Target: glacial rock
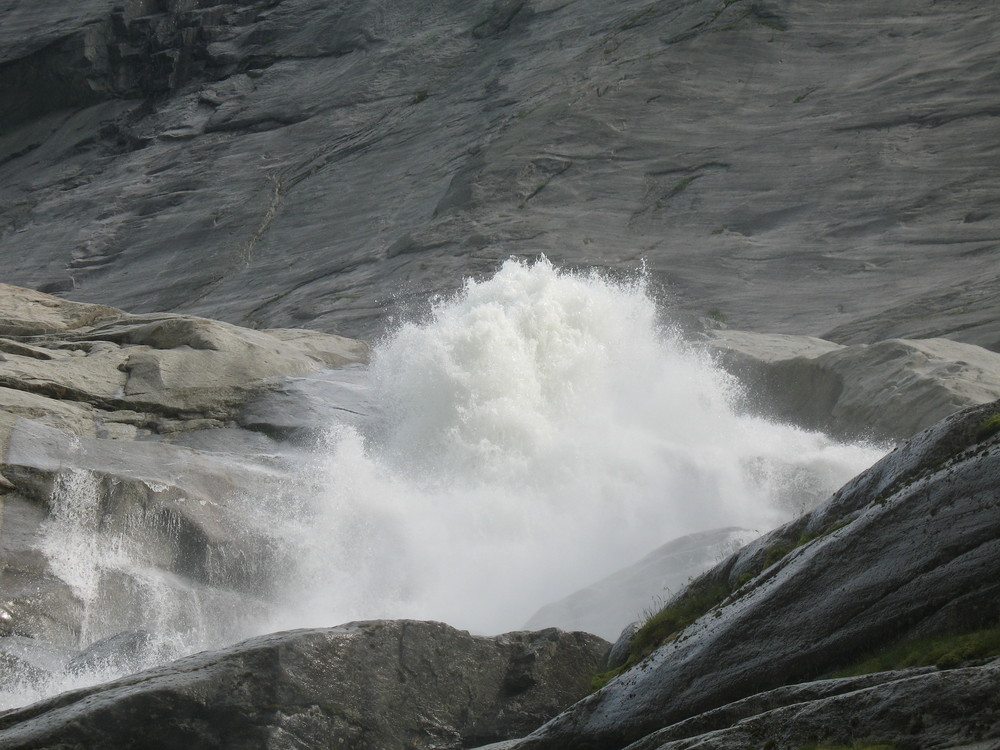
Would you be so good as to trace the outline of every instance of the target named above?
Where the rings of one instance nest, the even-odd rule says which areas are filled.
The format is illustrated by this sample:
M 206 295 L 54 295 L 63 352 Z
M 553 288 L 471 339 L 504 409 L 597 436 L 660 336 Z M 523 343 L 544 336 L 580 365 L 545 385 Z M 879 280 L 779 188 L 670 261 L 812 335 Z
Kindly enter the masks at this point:
M 366 361 L 369 348 L 361 342 L 311 331 L 257 331 L 195 317 L 175 315 L 130 315 L 110 307 L 77 303 L 0 283 L 0 606 L 0 658 L 7 663 L 5 690 L 17 682 L 39 686 L 64 669 L 73 672 L 108 661 L 93 652 L 97 642 L 127 644 L 125 634 L 156 627 L 157 618 L 170 617 L 178 632 L 199 631 L 202 646 L 231 642 L 254 631 L 247 622 L 267 611 L 262 601 L 280 582 L 273 577 L 285 561 L 270 520 L 257 517 L 245 504 L 251 495 L 283 503 L 302 490 L 296 468 L 302 451 L 266 437 L 280 430 L 267 422 L 285 414 L 275 407 L 262 415 L 265 392 L 282 391 L 283 405 L 302 420 L 310 405 L 289 378 L 327 382 L 328 411 L 321 415 L 329 426 L 356 404 L 339 405 L 335 370 Z M 117 673 L 170 653 L 133 647 Z M 54 649 L 64 652 L 64 659 L 36 658 Z
M 825 677 L 883 648 L 916 638 L 974 631 L 1000 622 L 1000 500 L 995 489 L 1000 478 L 1000 401 L 955 414 L 918 435 L 838 491 L 825 505 L 752 543 L 705 574 L 673 601 L 710 596 L 703 616 L 610 683 L 517 744 L 516 748 L 621 748 L 665 728 L 764 692 Z M 975 733 L 996 738 L 996 703 L 966 714 L 955 707 L 962 699 L 997 692 L 998 671 L 973 665 L 973 670 L 895 680 L 862 693 L 782 709 L 801 729 L 800 739 L 824 722 L 835 722 L 857 708 L 859 721 L 872 716 L 870 736 L 864 723 L 854 726 L 854 738 L 874 737 L 886 723 L 911 722 L 911 745 L 940 747 L 943 735 L 971 742 Z M 728 744 L 688 742 L 667 747 L 736 747 L 754 726 L 774 726 L 775 717 L 764 713 L 762 718 L 735 725 Z M 921 712 L 937 691 L 949 701 L 928 714 L 935 722 L 922 726 Z M 781 732 L 776 728 L 776 747 L 799 747 Z M 878 716 L 882 702 L 892 707 L 885 716 Z M 769 735 L 751 735 L 763 742 Z M 846 733 L 830 730 L 834 738 Z
M 624 627 L 644 613 L 655 609 L 692 579 L 758 535 L 758 532 L 735 528 L 726 528 L 688 535 L 664 544 L 633 565 L 541 609 L 527 621 L 525 629 L 536 629 L 558 624 L 561 628 L 591 632 L 606 638 L 616 638 Z
M 1000 398 L 1000 355 L 982 348 L 945 339 L 893 340 L 847 346 L 811 337 L 720 330 L 705 332 L 703 341 L 721 364 L 745 383 L 752 408 L 772 417 L 839 436 L 898 439 L 910 436 L 965 407 L 986 403 Z
M 489 272 L 507 256 L 543 253 L 562 266 L 645 272 L 681 320 L 724 319 L 733 327 L 780 333 L 807 333 L 859 344 L 900 337 L 945 337 L 1000 350 L 998 262 L 1000 199 L 995 188 L 998 79 L 992 66 L 1000 53 L 1000 11 L 977 0 L 819 4 L 805 0 L 618 0 L 567 0 L 325 3 L 314 0 L 255 0 L 241 4 L 132 0 L 6 0 L 0 39 L 0 262 L 6 281 L 140 312 L 168 310 L 266 327 L 307 326 L 369 337 L 432 294 L 456 290 L 465 275 Z
M 203 634 L 211 642 L 245 635 L 248 604 L 234 609 L 233 600 L 239 595 L 250 601 L 263 597 L 272 585 L 271 572 L 280 562 L 267 523 L 248 517 L 242 503 L 250 491 L 277 499 L 287 492 L 281 466 L 259 467 L 250 461 L 158 442 L 109 440 L 74 436 L 29 420 L 20 420 L 11 432 L 2 468 L 18 492 L 1 495 L 4 526 L 0 527 L 0 579 L 5 589 L 0 634 L 31 637 L 67 648 L 82 648 L 127 628 L 151 627 L 167 590 L 180 600 L 197 597 L 199 613 L 214 625 Z M 181 610 L 173 612 L 182 631 L 183 620 L 196 614 Z M 57 548 L 42 550 L 46 538 L 56 539 Z M 147 602 L 141 609 L 129 605 L 133 601 Z
M 594 635 L 547 630 L 535 633 L 511 633 L 490 638 L 472 636 L 442 624 L 411 621 L 379 621 L 348 624 L 331 629 L 294 631 L 258 637 L 220 651 L 202 653 L 110 683 L 65 694 L 0 716 L 0 744 L 11 750 L 48 747 L 77 748 L 140 746 L 154 748 L 308 748 L 375 747 L 390 750 L 414 747 L 459 748 L 511 737 L 533 728 L 589 691 L 589 676 L 603 658 L 608 644 Z

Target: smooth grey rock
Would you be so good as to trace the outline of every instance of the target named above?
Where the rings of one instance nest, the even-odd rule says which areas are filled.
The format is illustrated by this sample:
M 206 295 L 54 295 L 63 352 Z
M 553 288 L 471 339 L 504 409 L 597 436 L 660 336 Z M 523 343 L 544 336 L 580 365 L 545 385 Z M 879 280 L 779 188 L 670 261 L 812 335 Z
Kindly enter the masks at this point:
M 853 480 L 815 511 L 753 542 L 691 585 L 695 589 L 725 584 L 733 593 L 673 640 L 518 744 L 518 748 L 619 748 L 666 727 L 764 691 L 819 678 L 899 640 L 986 627 L 998 621 L 1000 585 L 1000 500 L 995 489 L 1000 478 L 1000 432 L 984 428 L 984 421 L 1000 412 L 1000 401 L 962 411 L 922 433 Z M 952 707 L 943 711 L 953 732 L 977 719 Z M 995 692 L 996 671 L 981 676 Z M 993 720 L 988 712 L 982 714 L 987 725 Z
M 842 688 L 833 681 L 832 695 L 821 695 L 815 683 L 787 688 L 778 706 L 767 707 L 767 695 L 749 700 L 758 703 L 752 713 L 722 729 L 694 735 L 683 725 L 666 729 L 628 746 L 628 750 L 693 750 L 698 747 L 719 750 L 738 750 L 756 746 L 766 739 L 767 747 L 777 750 L 794 750 L 818 741 L 828 745 L 868 743 L 927 748 L 991 748 L 1000 743 L 1000 710 L 995 699 L 1000 683 L 1000 661 L 985 665 L 945 671 L 925 670 L 923 674 L 885 673 L 877 675 L 873 685 L 858 685 L 856 681 Z
M 305 326 L 369 337 L 432 294 L 455 290 L 467 274 L 488 273 L 507 256 L 543 253 L 562 266 L 634 271 L 644 262 L 649 278 L 682 322 L 711 317 L 754 331 L 822 335 L 846 344 L 900 337 L 945 337 L 1000 350 L 998 262 L 999 197 L 995 188 L 998 80 L 992 66 L 1000 51 L 1000 11 L 977 0 L 817 4 L 808 0 L 667 0 L 597 0 L 322 2 L 315 0 L 257 0 L 241 5 L 89 1 L 66 4 L 6 0 L 0 49 L 0 257 L 7 281 L 140 312 L 170 310 L 265 327 Z
M 842 346 L 816 338 L 722 330 L 706 332 L 702 339 L 721 365 L 744 381 L 751 407 L 772 417 L 839 436 L 855 438 L 897 439 L 910 436 L 960 409 L 1000 398 L 1000 355 L 982 348 L 943 339 L 895 340 L 849 346 Z
M 72 692 L 0 716 L 0 744 L 11 750 L 48 747 L 76 748 L 141 746 L 153 748 L 305 748 L 375 747 L 387 750 L 417 747 L 458 748 L 507 738 L 531 729 L 589 691 L 589 676 L 602 659 L 608 643 L 592 635 L 548 630 L 536 633 L 511 633 L 490 638 L 472 636 L 439 623 L 407 621 L 376 621 L 320 630 L 293 631 L 259 637 L 220 651 L 198 654 L 167 665 L 100 686 Z
M 616 638 L 625 626 L 647 612 L 655 610 L 690 581 L 752 539 L 760 533 L 733 527 L 696 533 L 668 542 L 647 555 L 638 562 L 556 602 L 543 607 L 526 622 L 525 629 L 535 629 L 554 626 L 569 630 L 581 630 L 597 634 L 605 638 Z

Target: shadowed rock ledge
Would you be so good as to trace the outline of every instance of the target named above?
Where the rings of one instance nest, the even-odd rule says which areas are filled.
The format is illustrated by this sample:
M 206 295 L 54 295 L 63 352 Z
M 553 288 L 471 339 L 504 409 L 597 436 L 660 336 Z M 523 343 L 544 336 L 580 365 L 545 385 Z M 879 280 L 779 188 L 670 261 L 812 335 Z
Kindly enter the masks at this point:
M 208 748 L 376 748 L 394 750 L 416 747 L 455 749 L 512 736 L 536 726 L 589 691 L 589 679 L 609 645 L 597 636 L 551 630 L 483 638 L 436 623 L 409 621 L 373 621 L 320 630 L 291 631 L 259 637 L 224 650 L 199 654 L 95 688 L 71 692 L 0 716 L 0 746 L 19 749 L 58 747 L 68 750 L 101 747 L 140 747 L 178 750 Z

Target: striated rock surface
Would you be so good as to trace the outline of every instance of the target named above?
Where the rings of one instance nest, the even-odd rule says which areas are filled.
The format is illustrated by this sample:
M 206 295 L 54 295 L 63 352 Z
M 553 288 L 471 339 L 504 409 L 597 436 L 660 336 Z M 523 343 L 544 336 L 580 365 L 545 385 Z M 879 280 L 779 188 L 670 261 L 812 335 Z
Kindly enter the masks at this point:
M 736 747 L 767 740 L 776 748 L 796 748 L 815 741 L 845 742 L 906 736 L 900 747 L 950 747 L 1000 739 L 1000 706 L 994 701 L 1000 678 L 995 664 L 942 673 L 887 676 L 882 683 L 859 690 L 857 683 L 845 683 L 845 694 L 826 698 L 816 692 L 773 702 L 767 692 L 825 677 L 884 649 L 922 638 L 968 633 L 1000 623 L 1000 495 L 1000 401 L 957 413 L 918 435 L 845 486 L 820 508 L 748 545 L 681 592 L 673 603 L 698 602 L 703 615 L 630 669 L 513 747 L 522 748 L 620 748 L 642 740 L 636 747 Z M 857 717 L 856 723 L 838 723 L 847 716 Z M 720 710 L 745 700 L 741 709 Z M 962 664 L 955 658 L 941 668 Z M 711 716 L 707 726 L 695 718 Z
M 0 744 L 7 749 L 116 747 L 181 748 L 421 748 L 456 749 L 516 735 L 528 731 L 589 691 L 589 678 L 609 645 L 594 635 L 547 630 L 535 633 L 511 633 L 491 638 L 475 637 L 439 623 L 408 621 L 373 621 L 320 630 L 291 631 L 259 637 L 218 652 L 203 653 L 94 688 L 72 692 L 0 716 Z
M 140 312 L 170 310 L 269 327 L 307 326 L 365 336 L 381 330 L 389 317 L 512 255 L 544 252 L 559 264 L 635 271 L 641 261 L 681 318 L 725 318 L 735 328 L 822 336 L 847 343 L 943 336 L 1000 351 L 996 155 L 1000 9 L 978 0 L 885 0 L 875 3 L 818 3 L 811 0 L 538 0 L 358 1 L 263 0 L 234 4 L 189 0 L 78 0 L 5 0 L 0 38 L 0 258 L 6 281 Z
M 839 436 L 897 439 L 907 437 L 966 407 L 990 402 L 1000 397 L 1000 355 L 977 346 L 943 339 L 893 340 L 846 346 L 812 337 L 719 330 L 706 332 L 702 339 L 721 365 L 745 382 L 752 407 L 772 417 Z
M 852 746 L 860 735 L 874 746 L 988 750 L 1000 744 L 1000 707 L 996 698 L 1000 677 L 1000 660 L 984 665 L 943 671 L 918 669 L 879 674 L 866 679 L 829 680 L 793 686 L 753 697 L 661 731 L 628 746 L 629 750 L 692 750 L 696 748 L 719 750 L 740 750 L 761 745 L 778 750 L 797 748 L 818 740 L 830 745 Z M 693 734 L 695 728 L 702 729 L 717 722 L 725 728 Z

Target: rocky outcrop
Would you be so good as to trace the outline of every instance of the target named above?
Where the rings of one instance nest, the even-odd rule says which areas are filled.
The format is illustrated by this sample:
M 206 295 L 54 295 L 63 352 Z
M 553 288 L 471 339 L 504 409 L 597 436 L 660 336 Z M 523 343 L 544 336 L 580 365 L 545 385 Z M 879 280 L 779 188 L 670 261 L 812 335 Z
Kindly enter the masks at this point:
M 266 610 L 287 552 L 278 542 L 273 521 L 253 513 L 245 498 L 258 496 L 292 509 L 302 483 L 294 467 L 303 460 L 294 446 L 272 440 L 269 434 L 309 440 L 345 412 L 357 417 L 358 398 L 336 385 L 338 372 L 367 360 L 368 348 L 362 342 L 310 331 L 256 331 L 200 318 L 176 315 L 130 315 L 111 307 L 71 302 L 0 283 L 0 589 L 0 658 L 6 665 L 4 690 L 20 684 L 29 694 L 49 692 L 51 679 L 84 671 L 117 675 L 176 654 L 163 643 L 162 620 L 171 620 L 176 632 L 198 632 L 197 647 L 230 643 L 256 630 L 250 623 Z M 307 432 L 301 414 L 311 408 L 307 395 L 319 387 L 330 401 Z M 281 391 L 281 403 L 265 411 L 266 393 Z M 159 640 L 140 635 L 154 629 Z M 106 669 L 112 651 L 116 668 Z
M 547 605 L 534 614 L 524 626 L 529 630 L 555 625 L 560 627 L 594 633 L 606 638 L 616 638 L 629 623 L 652 610 L 682 588 L 692 579 L 755 537 L 760 533 L 735 527 L 692 534 L 670 541 L 648 554 L 638 562 L 560 600 Z
M 811 337 L 718 330 L 704 333 L 702 339 L 721 365 L 743 381 L 750 407 L 773 418 L 847 438 L 899 439 L 915 434 L 960 409 L 1000 399 L 1000 355 L 977 346 L 942 339 L 894 340 L 847 346 Z
M 7 285 L 0 285 L 0 403 L 8 415 L 27 417 L 80 435 L 117 438 L 223 425 L 235 421 L 241 406 L 258 391 L 285 377 L 302 375 L 367 360 L 367 346 L 361 342 L 314 332 L 290 331 L 257 331 L 201 318 L 166 314 L 130 315 L 109 307 L 76 303 Z M 7 436 L 0 432 L 0 446 Z
M 238 4 L 188 0 L 81 0 L 71 3 L 7 0 L 0 37 L 0 261 L 6 281 L 140 312 L 171 310 L 267 327 L 307 326 L 366 336 L 383 329 L 387 317 L 461 284 L 464 275 L 488 272 L 509 255 L 545 253 L 560 265 L 635 270 L 644 262 L 652 287 L 663 288 L 676 317 L 726 319 L 734 328 L 820 335 L 847 343 L 942 336 L 1000 350 L 997 244 L 1000 204 L 995 186 L 997 125 L 993 63 L 1000 51 L 1000 11 L 977 0 L 818 4 L 801 0 L 670 1 L 460 0 L 327 3 L 310 0 L 259 0 Z
M 985 665 L 945 670 L 909 670 L 879 674 L 866 679 L 827 680 L 790 687 L 755 696 L 653 734 L 628 746 L 630 750 L 677 750 L 699 748 L 718 750 L 739 750 L 760 745 L 779 750 L 802 747 L 819 741 L 828 746 L 847 746 L 866 741 L 873 747 L 950 748 L 954 750 L 989 750 L 1000 741 L 1000 708 L 995 700 L 1000 679 L 1000 660 Z M 717 721 L 723 728 L 705 732 Z
M 475 637 L 442 624 L 411 621 L 379 621 L 348 624 L 332 629 L 296 631 L 262 636 L 218 652 L 200 654 L 94 688 L 72 692 L 0 716 L 0 744 L 11 750 L 57 746 L 65 749 L 102 747 L 199 748 L 414 748 L 455 749 L 506 738 L 531 729 L 588 692 L 590 675 L 606 651 L 607 643 L 592 635 L 548 630 L 535 633 L 511 633 L 491 638 Z
M 879 740 L 885 732 L 901 739 L 901 747 L 949 747 L 1000 738 L 995 695 L 1000 679 L 995 663 L 955 671 L 884 675 L 879 685 L 837 684 L 780 692 L 782 688 L 832 675 L 878 652 L 931 637 L 946 638 L 998 626 L 1000 502 L 996 489 L 1000 473 L 1000 401 L 956 414 L 917 436 L 851 482 L 815 511 L 755 541 L 711 570 L 668 604 L 660 620 L 662 644 L 645 658 L 636 650 L 634 666 L 514 747 L 521 748 L 619 748 L 641 741 L 636 747 L 737 747 L 749 739 L 776 748 L 793 748 L 817 741 Z M 940 670 L 963 665 L 961 655 L 936 660 Z M 978 707 L 966 713 L 957 709 L 965 700 Z M 706 727 L 696 717 L 715 716 Z M 821 695 L 830 689 L 843 695 Z

